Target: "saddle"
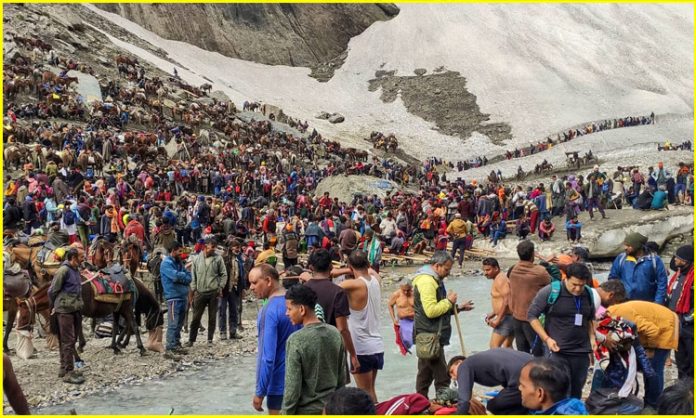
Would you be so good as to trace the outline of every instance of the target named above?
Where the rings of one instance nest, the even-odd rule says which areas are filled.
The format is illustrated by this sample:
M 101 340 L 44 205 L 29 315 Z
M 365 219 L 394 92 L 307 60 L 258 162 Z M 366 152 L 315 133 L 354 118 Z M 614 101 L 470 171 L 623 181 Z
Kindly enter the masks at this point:
M 117 304 L 131 299 L 131 294 L 136 291 L 134 283 L 129 277 L 125 269 L 117 262 L 112 265 L 95 272 L 84 270 L 82 274 L 91 285 L 95 296 L 95 300 L 100 302 Z
M 18 263 L 15 263 L 5 268 L 3 274 L 3 286 L 4 296 L 12 298 L 19 298 L 28 296 L 32 287 L 32 283 L 28 273 L 26 270 L 21 269 Z
M 41 248 L 37 254 L 37 260 L 39 264 L 45 267 L 48 266 L 59 265 L 62 261 L 62 255 L 58 254 L 60 253 L 64 254 L 71 247 L 65 246 L 57 248 L 50 248 L 55 246 L 47 244 Z

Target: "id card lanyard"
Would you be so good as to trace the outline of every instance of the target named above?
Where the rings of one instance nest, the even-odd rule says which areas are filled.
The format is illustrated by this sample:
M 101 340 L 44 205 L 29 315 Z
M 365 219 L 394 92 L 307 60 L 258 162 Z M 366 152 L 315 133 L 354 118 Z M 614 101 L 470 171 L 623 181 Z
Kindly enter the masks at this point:
M 575 304 L 576 308 L 576 311 L 574 325 L 577 326 L 582 326 L 583 320 L 583 316 L 581 312 L 581 297 L 575 296 L 574 297 Z

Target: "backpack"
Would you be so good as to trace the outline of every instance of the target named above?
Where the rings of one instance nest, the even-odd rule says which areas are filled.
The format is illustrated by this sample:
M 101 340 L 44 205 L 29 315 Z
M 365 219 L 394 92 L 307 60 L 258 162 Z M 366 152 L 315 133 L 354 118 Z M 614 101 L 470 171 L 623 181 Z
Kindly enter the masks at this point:
M 69 209 L 70 210 L 65 211 L 63 215 L 63 220 L 64 224 L 69 226 L 75 224 L 75 215 L 74 211 Z
M 418 393 L 412 393 L 414 394 L 400 395 L 385 401 L 381 402 L 376 405 L 376 409 L 377 415 L 420 415 L 430 407 L 430 401 L 426 397 Z
M 299 243 L 297 234 L 291 232 L 284 234 L 283 239 L 284 239 L 283 254 L 285 258 L 293 259 L 298 257 L 298 247 Z
M 547 305 L 553 306 L 557 301 L 560 295 L 562 288 L 562 282 L 554 279 L 551 283 L 551 291 L 547 299 Z M 590 299 L 594 301 L 594 297 L 592 292 L 592 288 L 587 285 L 584 285 L 585 291 L 590 298 Z M 594 303 L 593 306 L 594 309 Z

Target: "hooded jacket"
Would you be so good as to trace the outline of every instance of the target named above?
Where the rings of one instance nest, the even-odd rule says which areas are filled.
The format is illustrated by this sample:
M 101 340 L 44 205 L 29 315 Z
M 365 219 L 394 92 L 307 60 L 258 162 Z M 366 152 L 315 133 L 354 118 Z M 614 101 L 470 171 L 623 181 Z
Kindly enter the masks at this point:
M 641 300 L 654 302 L 659 304 L 663 304 L 666 296 L 667 282 L 667 274 L 662 260 L 657 256 L 652 254 L 648 254 L 636 259 L 622 252 L 613 262 L 608 278 L 611 279 L 620 279 L 623 283 L 629 300 Z

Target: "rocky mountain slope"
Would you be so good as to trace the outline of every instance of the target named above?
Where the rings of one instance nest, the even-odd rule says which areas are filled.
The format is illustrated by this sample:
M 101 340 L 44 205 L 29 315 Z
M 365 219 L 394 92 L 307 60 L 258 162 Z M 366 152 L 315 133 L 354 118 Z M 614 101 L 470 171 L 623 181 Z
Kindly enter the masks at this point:
M 399 14 L 399 8 L 390 4 L 159 4 L 148 4 L 123 3 L 119 4 L 98 4 L 104 10 L 118 14 L 167 39 L 186 42 L 212 52 L 218 52 L 226 56 L 266 64 L 311 67 L 336 67 L 326 64 L 340 56 L 345 50 L 351 37 L 358 35 L 375 22 L 388 20 Z

